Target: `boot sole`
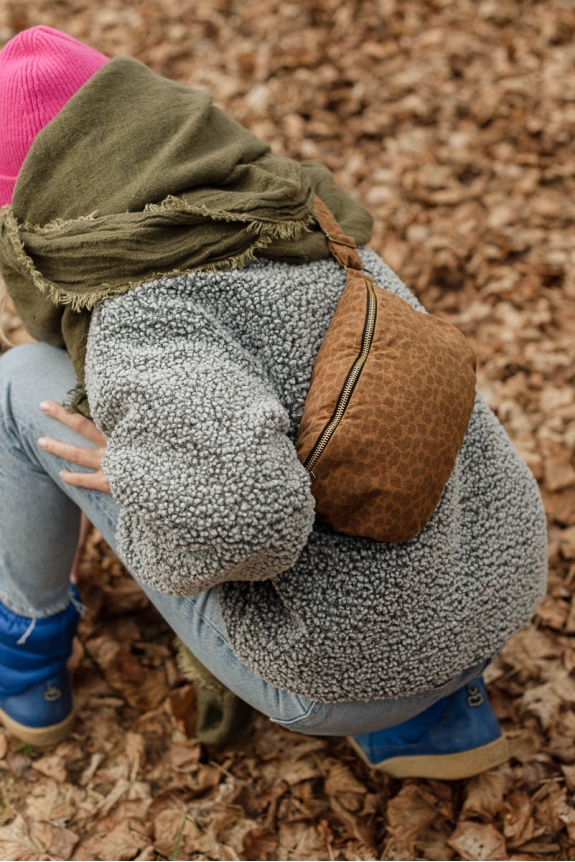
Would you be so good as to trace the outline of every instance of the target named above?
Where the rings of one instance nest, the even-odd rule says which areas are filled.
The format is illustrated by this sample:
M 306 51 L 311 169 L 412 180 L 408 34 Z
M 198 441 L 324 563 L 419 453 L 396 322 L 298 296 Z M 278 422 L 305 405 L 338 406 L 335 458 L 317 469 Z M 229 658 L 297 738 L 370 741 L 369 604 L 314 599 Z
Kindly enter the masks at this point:
M 0 708 L 0 722 L 3 724 L 7 731 L 17 737 L 24 742 L 37 747 L 43 747 L 55 744 L 63 740 L 71 732 L 75 719 L 74 711 L 62 721 L 53 725 L 41 728 L 34 728 L 23 725 L 13 719 Z
M 507 762 L 509 758 L 508 740 L 502 736 L 491 742 L 467 751 L 450 754 L 432 755 L 417 755 L 393 757 L 376 764 L 371 763 L 361 748 L 352 737 L 347 739 L 363 761 L 370 767 L 376 769 L 396 778 L 424 778 L 440 780 L 456 780 L 469 778 Z

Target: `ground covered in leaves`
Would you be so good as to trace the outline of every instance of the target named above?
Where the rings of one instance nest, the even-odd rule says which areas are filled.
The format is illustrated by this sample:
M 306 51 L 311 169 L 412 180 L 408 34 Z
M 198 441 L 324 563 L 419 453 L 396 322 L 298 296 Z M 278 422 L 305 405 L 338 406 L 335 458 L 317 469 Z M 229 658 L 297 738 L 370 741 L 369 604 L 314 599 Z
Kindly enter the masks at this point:
M 257 715 L 246 735 L 224 749 L 207 751 L 194 738 L 194 691 L 176 669 L 171 633 L 97 537 L 91 536 L 81 567 L 80 584 L 88 609 L 72 659 L 80 715 L 74 736 L 54 750 L 39 752 L 0 734 L 0 860 L 301 859 L 575 859 L 575 598 L 575 250 L 573 220 L 575 213 L 575 12 L 573 0 L 306 0 L 280 3 L 276 0 L 98 0 L 4 0 L 0 6 L 0 45 L 25 27 L 40 23 L 59 27 L 111 55 L 132 54 L 162 74 L 212 91 L 218 103 L 285 155 L 327 163 L 343 186 L 369 207 L 377 218 L 373 244 L 431 310 L 458 325 L 471 339 L 478 356 L 480 387 L 539 481 L 550 520 L 550 588 L 534 624 L 516 636 L 488 672 L 492 700 L 511 744 L 511 764 L 467 782 L 393 781 L 365 769 L 343 741 L 302 737 L 279 730 Z M 25 337 L 12 317 L 16 341 Z

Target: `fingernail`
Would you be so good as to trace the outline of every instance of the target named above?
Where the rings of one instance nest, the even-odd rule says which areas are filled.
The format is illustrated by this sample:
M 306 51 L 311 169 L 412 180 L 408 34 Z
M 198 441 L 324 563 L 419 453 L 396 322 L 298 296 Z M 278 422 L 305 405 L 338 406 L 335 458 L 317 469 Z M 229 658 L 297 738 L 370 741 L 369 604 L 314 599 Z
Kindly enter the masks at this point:
M 47 439 L 45 438 L 39 438 L 37 442 L 38 442 L 38 444 L 41 448 L 45 448 L 45 447 L 47 443 Z
M 51 403 L 48 401 L 44 401 L 39 404 L 40 409 L 44 412 L 48 412 L 49 411 L 51 407 Z

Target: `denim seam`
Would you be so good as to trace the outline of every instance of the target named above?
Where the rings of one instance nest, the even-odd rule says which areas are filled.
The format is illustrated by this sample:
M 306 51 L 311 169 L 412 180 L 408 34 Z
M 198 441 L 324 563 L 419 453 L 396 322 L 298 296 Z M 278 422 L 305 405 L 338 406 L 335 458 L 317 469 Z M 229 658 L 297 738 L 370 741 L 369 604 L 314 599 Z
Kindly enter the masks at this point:
M 235 654 L 232 649 L 228 638 L 210 619 L 206 617 L 198 607 L 194 598 L 190 601 L 193 605 L 195 611 L 204 623 L 212 629 L 227 646 L 231 653 L 235 656 Z M 219 593 L 218 595 L 218 604 L 219 602 Z
M 192 603 L 196 612 L 204 624 L 208 626 L 221 640 L 235 661 L 250 672 L 252 672 L 248 666 L 241 662 L 234 652 L 231 646 L 228 638 L 198 607 L 196 601 L 192 598 Z M 290 725 L 307 719 L 318 702 L 313 700 L 304 714 L 293 718 L 287 719 L 276 718 L 269 716 L 272 722 L 284 725 Z M 298 695 L 294 695 L 298 700 L 301 706 L 301 700 Z
M 312 701 L 306 712 L 304 714 L 287 720 L 270 717 L 270 720 L 275 723 L 278 723 L 284 725 L 291 725 L 299 722 L 304 721 L 308 718 L 318 702 L 316 701 Z M 296 696 L 299 701 L 299 697 L 297 694 Z
M 208 618 L 204 614 L 198 607 L 194 599 L 192 601 L 195 611 L 204 623 L 214 631 L 220 638 L 237 663 L 252 673 L 249 667 L 239 660 L 232 648 L 229 641 L 228 637 Z M 309 717 L 318 702 L 313 700 L 310 704 L 305 713 L 294 718 L 284 720 L 279 718 L 275 718 L 270 716 L 270 720 L 277 723 L 286 724 L 290 724 L 305 720 Z M 301 699 L 299 695 L 295 694 L 300 704 L 301 706 Z

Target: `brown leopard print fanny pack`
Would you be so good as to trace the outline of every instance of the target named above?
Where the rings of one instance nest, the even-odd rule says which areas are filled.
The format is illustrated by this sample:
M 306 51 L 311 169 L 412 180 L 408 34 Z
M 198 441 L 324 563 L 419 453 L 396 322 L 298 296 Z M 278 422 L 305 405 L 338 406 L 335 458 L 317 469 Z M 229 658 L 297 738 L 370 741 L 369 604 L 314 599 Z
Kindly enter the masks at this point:
M 452 471 L 470 419 L 475 399 L 475 354 L 465 337 L 455 327 L 436 317 L 416 311 L 408 303 L 391 292 L 378 287 L 363 268 L 353 239 L 343 233 L 327 206 L 316 196 L 315 203 L 318 222 L 327 237 L 330 252 L 347 271 L 347 282 L 315 361 L 310 388 L 305 404 L 296 445 L 299 458 L 311 477 L 317 516 L 342 533 L 389 542 L 407 542 L 416 536 L 430 520 Z

